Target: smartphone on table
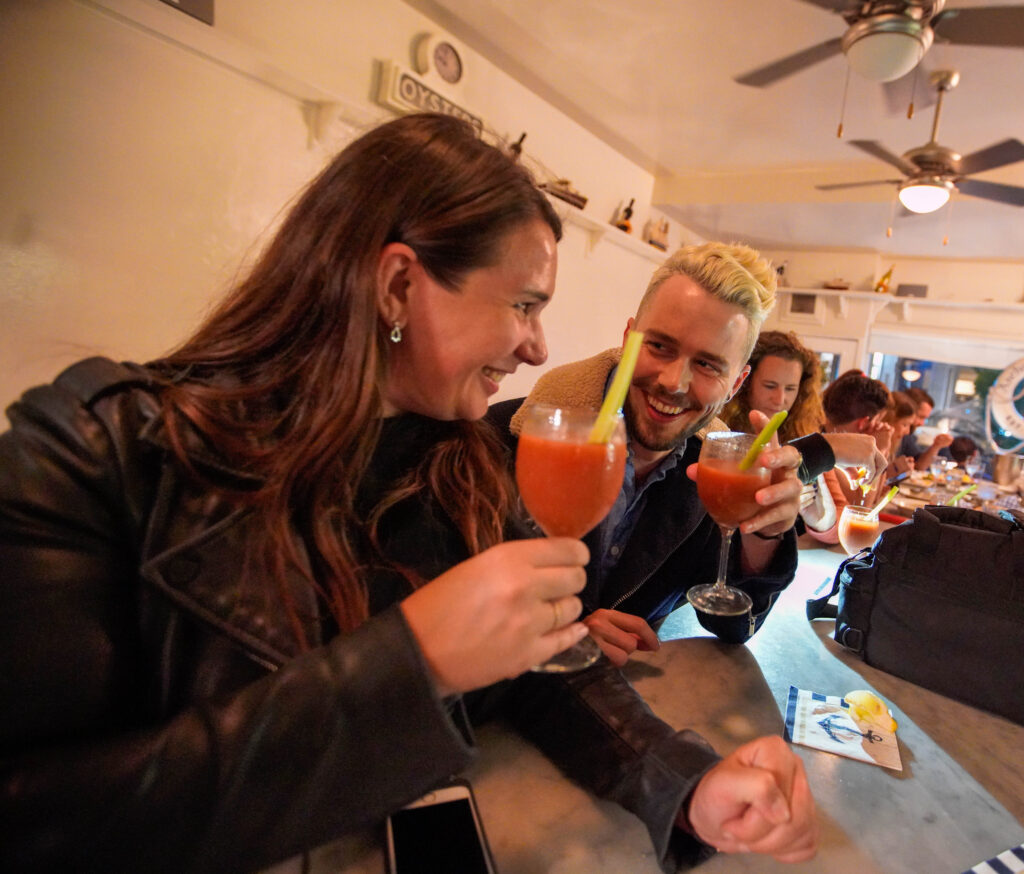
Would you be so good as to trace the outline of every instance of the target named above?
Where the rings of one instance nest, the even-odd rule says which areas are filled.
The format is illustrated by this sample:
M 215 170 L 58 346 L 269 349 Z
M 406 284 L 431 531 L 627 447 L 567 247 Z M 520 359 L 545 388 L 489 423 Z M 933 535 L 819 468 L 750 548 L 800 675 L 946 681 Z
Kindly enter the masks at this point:
M 428 793 L 421 798 L 389 816 L 386 823 L 386 850 L 389 874 L 497 874 L 470 784 L 459 780 Z
M 910 475 L 910 471 L 904 471 L 886 480 L 885 487 L 891 487 L 900 483 L 907 479 Z

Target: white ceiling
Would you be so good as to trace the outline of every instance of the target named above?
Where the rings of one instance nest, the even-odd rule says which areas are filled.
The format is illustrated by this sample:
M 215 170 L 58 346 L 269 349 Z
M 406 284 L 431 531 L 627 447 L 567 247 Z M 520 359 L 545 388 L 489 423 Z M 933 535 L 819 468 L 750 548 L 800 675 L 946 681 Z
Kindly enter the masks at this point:
M 895 185 L 819 192 L 814 184 L 898 178 L 898 170 L 851 147 L 849 139 L 876 140 L 897 155 L 929 141 L 935 107 L 920 105 L 930 97 L 925 75 L 918 82 L 915 118 L 889 103 L 881 86 L 850 74 L 842 140 L 837 135 L 847 62 L 840 54 L 762 90 L 737 84 L 733 77 L 806 47 L 842 35 L 846 26 L 840 16 L 799 0 L 407 0 L 413 6 L 639 164 L 656 173 L 655 205 L 707 238 L 744 240 L 764 248 L 823 248 L 921 256 L 1024 259 L 1024 209 L 954 194 L 952 208 L 921 217 L 893 208 Z M 960 84 L 944 101 L 937 141 L 965 155 L 1010 137 L 1024 140 L 1024 49 L 943 45 L 937 40 L 923 61 L 924 71 L 951 68 L 961 72 Z M 1024 161 L 973 178 L 1024 186 Z M 1021 5 L 1007 0 L 948 0 L 946 8 Z M 912 76 L 898 83 L 909 99 Z M 885 235 L 893 212 L 893 237 Z

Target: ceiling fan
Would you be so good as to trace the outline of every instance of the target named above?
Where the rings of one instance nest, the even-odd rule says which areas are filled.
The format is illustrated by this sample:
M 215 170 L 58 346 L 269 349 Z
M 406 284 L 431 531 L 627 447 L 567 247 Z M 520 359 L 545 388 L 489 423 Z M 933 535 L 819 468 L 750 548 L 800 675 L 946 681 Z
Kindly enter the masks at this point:
M 899 156 L 889 151 L 878 142 L 870 140 L 850 140 L 851 145 L 897 168 L 904 174 L 904 178 L 851 183 L 843 183 L 815 186 L 820 190 L 833 190 L 874 185 L 899 185 L 899 200 L 910 211 L 920 213 L 934 212 L 945 204 L 954 190 L 970 196 L 1017 206 L 1024 206 L 1024 187 L 971 179 L 970 175 L 1024 160 L 1024 142 L 1010 138 L 964 156 L 937 142 L 938 127 L 944 94 L 956 87 L 960 77 L 958 72 L 946 70 L 932 73 L 931 82 L 938 92 L 930 141 Z
M 922 59 L 936 37 L 943 41 L 964 45 L 1004 47 L 1024 47 L 1024 5 L 945 9 L 946 0 L 801 0 L 841 16 L 848 26 L 844 34 L 785 57 L 735 78 L 739 83 L 756 87 L 765 87 L 842 52 L 853 70 L 874 81 L 883 83 L 896 80 L 912 70 Z

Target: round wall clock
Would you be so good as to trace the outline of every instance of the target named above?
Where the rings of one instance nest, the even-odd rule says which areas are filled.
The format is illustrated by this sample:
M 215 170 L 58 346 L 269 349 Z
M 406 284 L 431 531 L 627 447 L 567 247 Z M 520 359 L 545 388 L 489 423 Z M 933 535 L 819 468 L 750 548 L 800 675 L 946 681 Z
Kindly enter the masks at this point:
M 460 80 L 463 74 L 463 67 L 462 60 L 458 51 L 449 41 L 438 41 L 433 50 L 433 64 L 439 75 L 448 83 L 455 84 Z
M 428 34 L 422 36 L 416 45 L 414 54 L 416 71 L 422 75 L 433 69 L 446 83 L 455 84 L 460 81 L 464 73 L 463 61 L 460 49 L 455 46 L 451 40 L 433 35 Z

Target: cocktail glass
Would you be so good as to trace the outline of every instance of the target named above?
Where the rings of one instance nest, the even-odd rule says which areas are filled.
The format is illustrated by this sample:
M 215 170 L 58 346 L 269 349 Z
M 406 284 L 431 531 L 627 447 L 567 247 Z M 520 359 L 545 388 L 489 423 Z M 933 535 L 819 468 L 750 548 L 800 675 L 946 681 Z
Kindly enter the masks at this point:
M 755 465 L 740 471 L 740 465 L 757 436 L 738 432 L 712 432 L 704 438 L 698 461 L 697 478 L 698 495 L 711 517 L 720 526 L 721 542 L 717 579 L 715 583 L 696 586 L 687 591 L 687 599 L 698 610 L 717 615 L 740 615 L 749 611 L 753 605 L 750 597 L 743 591 L 727 585 L 727 571 L 732 534 L 739 525 L 756 514 L 760 508 L 754 497 L 756 492 L 770 483 L 770 473 L 766 468 Z
M 843 508 L 839 521 L 838 532 L 840 544 L 849 555 L 853 555 L 871 546 L 879 536 L 879 518 L 870 508 L 852 505 L 848 505 Z
M 972 480 L 976 480 L 984 465 L 983 458 L 979 452 L 975 451 L 964 461 L 964 469 L 966 473 Z
M 592 441 L 597 411 L 536 404 L 528 408 L 519 438 L 516 462 L 516 478 L 525 508 L 545 535 L 581 538 L 606 516 L 620 492 L 624 474 L 626 454 L 625 430 L 621 413 L 615 416 L 610 434 L 601 442 Z M 579 670 L 592 664 L 602 653 L 592 637 L 588 636 L 532 670 L 546 672 L 565 672 Z

